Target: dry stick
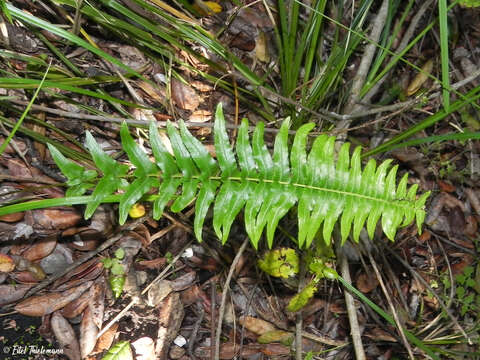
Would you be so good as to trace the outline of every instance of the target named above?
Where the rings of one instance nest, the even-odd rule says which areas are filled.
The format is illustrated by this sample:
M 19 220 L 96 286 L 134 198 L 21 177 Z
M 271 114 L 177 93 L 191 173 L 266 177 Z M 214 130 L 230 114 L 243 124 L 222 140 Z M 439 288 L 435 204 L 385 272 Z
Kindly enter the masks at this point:
M 303 360 L 302 355 L 302 344 L 303 322 L 303 318 L 302 311 L 298 311 L 296 315 L 295 332 L 295 356 L 296 360 Z M 301 293 L 305 285 L 306 269 L 305 259 L 301 256 L 300 261 L 299 282 L 298 287 L 297 294 Z
M 356 309 L 353 296 L 349 291 L 345 289 L 344 294 L 347 310 L 348 317 L 351 331 L 352 340 L 356 357 L 355 356 L 356 360 L 366 360 L 366 356 L 363 345 L 361 337 L 361 333 L 358 321 Z M 351 284 L 352 282 L 349 269 L 349 264 L 346 256 L 338 245 L 337 252 L 338 260 L 340 264 L 340 268 L 342 276 L 347 283 Z
M 372 41 L 366 47 L 356 75 L 354 78 L 350 95 L 344 110 L 345 113 L 350 114 L 356 112 L 360 106 L 356 104 L 360 99 L 360 93 L 365 81 L 377 48 L 377 44 L 381 35 L 381 33 L 384 28 L 388 14 L 389 4 L 389 0 L 383 0 L 382 4 L 374 21 L 372 30 L 369 37 Z M 336 127 L 338 129 L 348 128 L 350 124 L 351 120 L 341 121 Z M 346 135 L 340 135 L 341 138 L 345 139 Z
M 225 311 L 225 307 L 229 286 L 237 265 L 249 241 L 249 237 L 245 237 L 245 238 L 234 259 L 230 267 L 230 269 L 225 282 L 220 305 L 218 317 L 218 322 L 215 337 L 215 352 L 214 359 L 217 360 L 219 359 L 220 351 L 220 338 L 222 329 L 223 319 Z
M 119 232 L 114 236 L 102 243 L 98 248 L 87 253 L 78 259 L 72 264 L 62 271 L 48 278 L 30 290 L 25 294 L 24 299 L 29 297 L 48 286 L 56 280 L 60 278 L 95 256 L 99 253 L 110 247 L 123 237 L 123 231 L 131 231 L 135 229 L 138 225 L 142 223 L 147 219 L 150 214 L 148 214 L 140 218 L 134 220 L 128 224 L 120 228 Z
M 408 44 L 410 40 L 413 36 L 418 25 L 425 12 L 430 8 L 430 6 L 433 2 L 433 0 L 429 0 L 424 2 L 415 15 L 412 19 L 408 28 L 402 38 L 402 40 L 396 50 L 396 54 L 402 52 Z M 381 86 L 388 78 L 387 73 L 373 86 L 363 98 L 362 101 L 366 103 L 370 103 L 372 98 L 376 95 Z
M 190 336 L 188 341 L 188 345 L 187 352 L 192 359 L 196 358 L 194 354 L 193 349 L 195 343 L 197 339 L 197 334 L 205 315 L 205 311 L 203 305 L 198 300 L 197 304 L 198 312 L 199 310 L 198 318 L 195 322 Z
M 413 360 L 415 359 L 410 345 L 405 335 L 404 330 L 394 306 L 391 298 L 386 287 L 375 261 L 370 251 L 367 251 L 370 262 L 374 270 L 380 285 L 389 305 L 391 311 L 395 321 L 403 343 L 407 349 L 410 359 Z
M 384 247 L 387 251 L 391 253 L 399 262 L 401 262 L 404 267 L 408 269 L 411 274 L 424 286 L 429 290 L 431 294 L 435 297 L 439 304 L 459 330 L 464 337 L 467 341 L 469 345 L 474 344 L 470 338 L 446 305 L 445 305 L 443 301 L 440 297 L 420 275 L 401 257 L 393 251 L 388 247 Z

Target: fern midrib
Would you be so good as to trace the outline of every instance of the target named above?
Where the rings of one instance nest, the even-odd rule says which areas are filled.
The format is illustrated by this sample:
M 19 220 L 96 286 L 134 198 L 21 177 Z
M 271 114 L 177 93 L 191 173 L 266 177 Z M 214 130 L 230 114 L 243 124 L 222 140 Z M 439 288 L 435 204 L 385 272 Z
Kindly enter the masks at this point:
M 392 199 L 388 200 L 363 194 L 334 189 L 299 183 L 291 183 L 287 181 L 283 181 L 270 179 L 247 177 L 230 176 L 226 177 L 218 176 L 210 176 L 206 179 L 210 181 L 217 181 L 224 182 L 228 180 L 240 183 L 244 181 L 259 183 L 261 182 L 271 184 L 277 183 L 276 184 L 284 186 L 290 186 L 318 191 L 322 191 L 328 193 L 333 193 L 365 200 L 379 202 L 388 205 L 415 208 L 415 202 L 407 199 Z M 187 177 L 183 174 L 180 173 L 172 175 L 171 178 L 181 179 Z M 198 175 L 190 175 L 188 179 L 202 180 L 204 176 Z

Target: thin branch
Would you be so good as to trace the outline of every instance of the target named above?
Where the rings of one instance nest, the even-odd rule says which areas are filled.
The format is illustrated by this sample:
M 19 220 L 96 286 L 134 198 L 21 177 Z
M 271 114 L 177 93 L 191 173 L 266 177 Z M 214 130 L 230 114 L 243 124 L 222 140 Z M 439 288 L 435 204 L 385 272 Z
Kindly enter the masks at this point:
M 218 322 L 215 337 L 215 353 L 214 360 L 220 360 L 220 339 L 221 335 L 226 302 L 229 286 L 237 265 L 241 258 L 241 257 L 249 242 L 249 238 L 247 236 L 243 242 L 238 251 L 231 265 L 225 282 L 220 305 L 218 318 Z
M 353 80 L 350 96 L 345 107 L 344 112 L 348 114 L 354 113 L 358 108 L 357 102 L 360 100 L 359 97 L 361 90 L 364 84 L 377 49 L 377 44 L 379 40 L 387 19 L 390 0 L 384 0 L 372 25 L 372 29 L 369 38 L 371 41 L 365 48 L 360 65 L 359 66 L 356 75 Z M 344 121 L 336 126 L 341 129 L 349 127 L 350 121 Z
M 361 331 L 359 326 L 357 314 L 357 310 L 355 306 L 354 299 L 351 293 L 345 289 L 344 294 L 347 310 L 348 317 L 350 326 L 350 331 L 354 348 L 355 356 L 356 360 L 366 360 L 366 356 L 361 337 Z M 351 284 L 351 277 L 349 269 L 349 265 L 348 260 L 342 248 L 338 245 L 337 251 L 337 255 L 340 266 L 341 274 L 345 281 Z

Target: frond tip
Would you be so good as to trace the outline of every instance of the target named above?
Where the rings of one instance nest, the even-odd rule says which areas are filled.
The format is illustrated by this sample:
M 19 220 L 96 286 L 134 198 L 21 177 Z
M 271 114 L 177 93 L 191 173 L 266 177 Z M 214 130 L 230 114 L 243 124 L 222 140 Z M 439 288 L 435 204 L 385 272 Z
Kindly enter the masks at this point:
M 280 220 L 293 206 L 297 204 L 298 226 L 298 242 L 300 247 L 309 247 L 319 229 L 328 245 L 334 226 L 340 220 L 339 228 L 343 243 L 352 232 L 353 240 L 358 241 L 361 229 L 365 226 L 371 239 L 380 220 L 383 231 L 390 240 L 394 240 L 396 230 L 416 220 L 419 232 L 425 217 L 424 205 L 430 193 L 425 193 L 417 198 L 417 184 L 407 188 L 407 174 L 396 184 L 397 166 L 390 167 L 391 160 L 385 161 L 377 167 L 375 160 L 370 160 L 362 170 L 360 148 L 356 148 L 350 157 L 348 142 L 341 147 L 336 162 L 334 150 L 335 138 L 324 135 L 318 136 L 314 141 L 310 151 L 306 152 L 307 138 L 314 125 L 306 124 L 299 128 L 289 150 L 288 141 L 289 119 L 284 121 L 276 137 L 272 156 L 264 143 L 264 125 L 260 122 L 255 128 L 251 142 L 248 133 L 248 121 L 244 118 L 239 129 L 235 149 L 230 145 L 221 104 L 216 109 L 214 129 L 216 160 L 212 158 L 206 149 L 187 129 L 183 122 L 179 122 L 179 131 L 170 122 L 166 128 L 174 151 L 174 157 L 163 146 L 156 126 L 152 123 L 150 127 L 150 142 L 155 160 L 151 162 L 137 146 L 131 137 L 124 123 L 121 133 L 123 145 L 128 156 L 137 169 L 133 174 L 136 179 L 126 186 L 124 181 L 122 187 L 125 191 L 120 202 L 121 215 L 120 222 L 124 222 L 131 206 L 154 187 L 159 189 L 153 203 L 153 216 L 157 219 L 161 217 L 164 207 L 173 200 L 170 209 L 175 212 L 181 211 L 195 200 L 195 212 L 194 231 L 197 238 L 201 242 L 203 223 L 209 209 L 213 205 L 213 228 L 219 238 L 225 243 L 234 220 L 240 211 L 244 210 L 245 227 L 255 249 L 265 228 L 268 245 L 272 247 L 275 230 Z M 110 179 L 125 172 L 115 171 L 99 152 L 99 148 L 91 145 L 90 150 L 95 149 L 97 156 L 104 163 L 99 166 L 103 172 L 112 170 L 112 174 L 103 174 Z M 95 189 L 95 202 L 87 206 L 88 216 L 103 197 L 110 195 Z

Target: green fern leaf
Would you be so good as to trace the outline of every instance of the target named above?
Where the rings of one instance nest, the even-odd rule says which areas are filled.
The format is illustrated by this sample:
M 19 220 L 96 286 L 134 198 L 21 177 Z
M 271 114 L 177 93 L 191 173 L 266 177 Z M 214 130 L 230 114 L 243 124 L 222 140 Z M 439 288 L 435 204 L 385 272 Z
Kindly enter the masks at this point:
M 131 206 L 153 188 L 158 188 L 158 195 L 154 197 L 153 214 L 155 219 L 160 218 L 165 206 L 171 201 L 170 211 L 179 212 L 195 202 L 194 232 L 198 240 L 202 240 L 202 228 L 209 209 L 213 206 L 213 229 L 223 243 L 227 241 L 232 224 L 240 211 L 244 210 L 245 229 L 256 249 L 265 229 L 268 246 L 273 246 L 274 234 L 280 220 L 297 204 L 299 247 L 308 247 L 321 229 L 325 243 L 330 244 L 332 231 L 338 222 L 343 243 L 352 234 L 353 240 L 358 241 L 361 229 L 365 226 L 371 239 L 379 222 L 388 239 L 394 240 L 397 229 L 416 220 L 419 232 L 425 217 L 424 205 L 430 193 L 425 193 L 417 198 L 417 184 L 407 188 L 407 174 L 396 184 L 397 166 L 391 166 L 391 160 L 385 161 L 377 167 L 375 160 L 370 160 L 362 170 L 360 147 L 356 148 L 350 156 L 349 143 L 342 146 L 335 161 L 335 138 L 324 135 L 318 136 L 313 142 L 311 150 L 307 152 L 307 138 L 314 125 L 306 124 L 298 129 L 289 151 L 288 142 L 289 119 L 284 121 L 275 140 L 272 157 L 264 142 L 264 125 L 260 122 L 255 128 L 251 142 L 248 133 L 248 121 L 243 118 L 238 134 L 235 150 L 230 145 L 222 109 L 220 104 L 216 111 L 214 140 L 217 160 L 213 159 L 206 149 L 187 129 L 183 122 L 179 122 L 179 131 L 171 123 L 167 123 L 167 132 L 173 149 L 174 157 L 167 151 L 154 124 L 150 124 L 150 141 L 155 161 L 151 161 L 137 146 L 128 132 L 126 125 L 122 126 L 121 135 L 124 149 L 136 169 L 133 173 L 134 180 L 130 183 L 120 201 L 120 223 L 124 222 Z M 92 194 L 93 200 L 87 206 L 86 216 L 90 216 L 104 197 L 117 190 L 118 178 L 124 176 L 127 170 L 104 153 L 91 135 L 87 133 L 87 145 L 95 162 L 104 174 Z M 62 171 L 66 169 L 63 159 L 56 156 Z M 69 165 L 76 173 L 83 174 L 83 169 Z

